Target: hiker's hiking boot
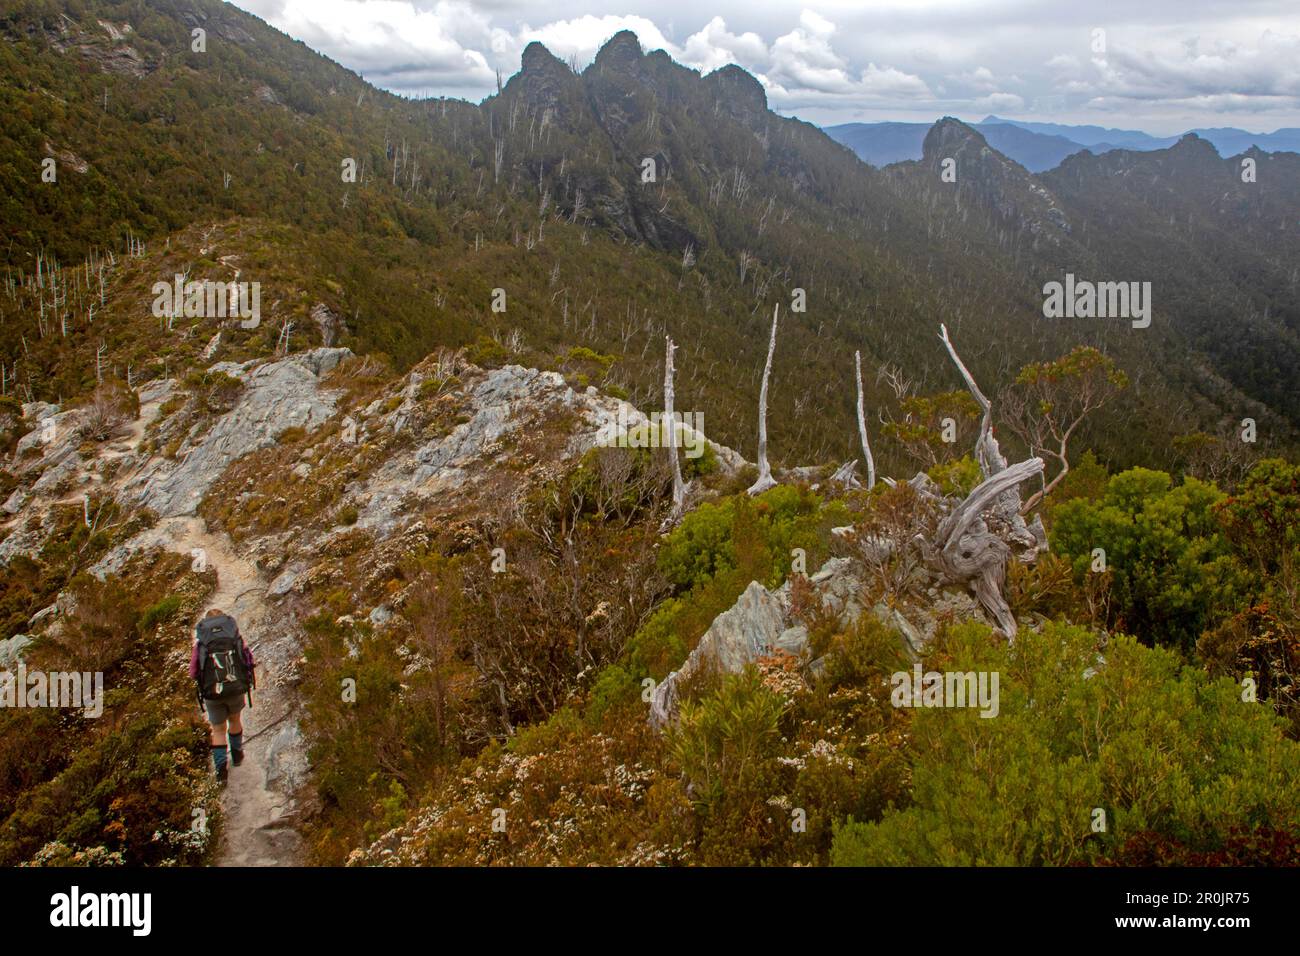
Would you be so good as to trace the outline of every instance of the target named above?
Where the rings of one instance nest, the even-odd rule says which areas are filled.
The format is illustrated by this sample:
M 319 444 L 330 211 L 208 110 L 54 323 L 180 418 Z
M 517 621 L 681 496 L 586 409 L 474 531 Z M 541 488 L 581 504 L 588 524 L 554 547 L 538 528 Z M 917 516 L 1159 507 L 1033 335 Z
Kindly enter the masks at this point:
M 235 767 L 241 765 L 244 758 L 244 753 L 242 749 L 231 751 L 231 761 Z
M 216 768 L 216 779 L 221 786 L 226 786 L 228 779 L 228 765 L 222 764 Z

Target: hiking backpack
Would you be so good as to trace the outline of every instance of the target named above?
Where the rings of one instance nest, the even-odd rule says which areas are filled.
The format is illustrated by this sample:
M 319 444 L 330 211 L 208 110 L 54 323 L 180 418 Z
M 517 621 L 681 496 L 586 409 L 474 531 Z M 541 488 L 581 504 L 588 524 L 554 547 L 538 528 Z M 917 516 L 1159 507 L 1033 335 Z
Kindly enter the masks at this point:
M 200 668 L 198 681 L 202 699 L 211 700 L 245 695 L 251 690 L 252 681 L 243 652 L 243 643 L 234 620 L 227 615 L 203 619 L 197 627 L 197 638 L 200 649 Z

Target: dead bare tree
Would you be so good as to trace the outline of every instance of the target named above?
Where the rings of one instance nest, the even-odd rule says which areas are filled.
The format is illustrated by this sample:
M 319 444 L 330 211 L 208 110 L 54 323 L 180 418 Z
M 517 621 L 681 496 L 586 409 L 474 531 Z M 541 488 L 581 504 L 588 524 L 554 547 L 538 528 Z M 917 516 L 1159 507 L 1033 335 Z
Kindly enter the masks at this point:
M 1011 517 L 1000 505 L 1008 496 L 1019 503 L 1018 484 L 1041 473 L 1044 466 L 1042 459 L 1032 458 L 1007 467 L 987 478 L 940 523 L 931 555 L 949 580 L 966 584 L 993 618 L 1006 638 L 1012 641 L 1017 633 L 1017 624 L 1003 595 L 1006 567 L 1016 543 L 1035 545 L 1035 539 L 1029 534 L 1028 541 L 1011 533 L 1017 520 L 1023 529 L 1024 523 L 1017 508 Z
M 289 351 L 291 335 L 296 326 L 287 316 L 282 322 L 278 337 L 275 351 L 276 355 L 281 356 L 287 355 Z
M 975 451 L 985 480 L 943 518 L 933 541 L 926 543 L 927 559 L 948 581 L 967 584 L 1009 641 L 1014 639 L 1018 627 L 1002 593 L 1007 560 L 1014 554 L 1021 560 L 1029 561 L 1047 546 L 1040 518 L 1036 517 L 1032 526 L 1026 524 L 1022 512 L 1019 484 L 1043 472 L 1044 460 L 1034 457 L 1010 467 L 992 431 L 992 406 L 959 356 L 943 324 L 939 335 L 970 391 L 984 413 Z
M 861 369 L 861 356 L 860 351 L 855 351 L 855 372 L 857 392 L 857 403 L 856 407 L 860 442 L 863 450 L 867 471 L 867 491 L 873 490 L 876 482 L 876 476 L 874 460 L 869 444 L 865 421 L 864 402 L 864 393 Z
M 773 477 L 767 455 L 767 435 L 766 418 L 768 389 L 776 341 L 780 303 L 775 306 L 766 362 L 760 391 L 759 410 L 758 466 L 759 472 L 757 480 L 747 490 L 747 494 L 752 496 L 762 493 L 777 484 Z
M 671 461 L 672 481 L 672 511 L 667 522 L 672 525 L 679 519 L 685 504 L 685 491 L 678 452 L 677 429 L 674 410 L 674 354 L 677 347 L 669 336 L 665 336 L 666 348 L 664 390 L 664 415 L 669 431 L 669 456 Z
M 976 457 L 983 474 L 988 477 L 1006 468 L 1006 459 L 1000 452 L 997 441 L 993 436 L 992 413 L 992 406 L 959 356 L 949 336 L 945 325 L 941 324 L 940 337 L 969 390 L 982 411 L 982 416 L 979 436 L 976 442 Z
M 79 426 L 81 437 L 88 441 L 103 442 L 119 437 L 130 423 L 138 414 L 138 401 L 132 393 L 115 381 L 98 385 L 83 413 Z

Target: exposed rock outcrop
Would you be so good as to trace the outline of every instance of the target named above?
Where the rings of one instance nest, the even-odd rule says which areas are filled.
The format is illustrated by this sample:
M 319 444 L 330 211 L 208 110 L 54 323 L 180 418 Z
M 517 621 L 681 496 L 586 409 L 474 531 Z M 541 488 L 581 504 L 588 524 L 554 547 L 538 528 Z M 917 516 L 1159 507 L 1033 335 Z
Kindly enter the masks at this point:
M 708 669 L 733 674 L 762 657 L 781 652 L 803 658 L 808 654 L 808 634 L 806 628 L 792 617 L 791 581 L 772 592 L 755 581 L 749 584 L 734 606 L 717 617 L 682 666 L 656 686 L 650 709 L 650 721 L 655 727 L 675 720 L 682 684 Z M 851 559 L 837 558 L 827 562 L 809 581 L 826 606 L 846 624 L 856 620 L 862 609 L 856 598 L 863 584 L 854 572 Z
M 682 687 L 702 672 L 736 673 L 762 658 L 784 653 L 801 660 L 810 679 L 821 674 L 824 658 L 812 659 L 808 631 L 795 612 L 790 580 L 774 591 L 752 581 L 734 605 L 716 618 L 682 666 L 657 685 L 650 704 L 650 724 L 658 728 L 676 720 Z M 869 610 L 876 618 L 902 635 L 906 653 L 918 660 L 942 624 L 951 620 L 982 619 L 980 606 L 971 594 L 957 587 L 932 586 L 912 596 L 872 605 Z M 836 619 L 841 627 L 852 627 L 864 611 L 863 597 L 867 589 L 860 564 L 853 558 L 837 557 L 829 560 L 807 580 L 823 609 Z
M 353 353 L 344 348 L 320 348 L 263 365 L 252 362 L 235 365 L 222 362 L 212 368 L 240 379 L 245 386 L 235 407 L 216 421 L 206 433 L 183 442 L 174 462 L 155 457 L 124 489 L 126 497 L 134 503 L 149 508 L 163 517 L 193 514 L 209 487 L 231 463 L 256 449 L 273 443 L 279 434 L 291 427 L 315 428 L 333 415 L 337 396 L 319 388 L 319 379 Z
M 386 463 L 347 491 L 364 504 L 356 525 L 385 535 L 393 532 L 404 501 L 430 499 L 437 495 L 461 495 L 491 479 L 490 471 L 479 466 L 510 451 L 505 445 L 539 439 L 550 445 L 551 456 L 558 461 L 573 461 L 596 445 L 601 435 L 610 433 L 622 422 L 632 429 L 650 422 L 644 413 L 591 387 L 580 393 L 571 388 L 560 374 L 512 365 L 485 372 L 467 371 L 466 418 L 446 434 L 433 437 Z M 382 427 L 399 430 L 407 426 L 411 405 L 421 383 L 417 374 L 402 391 L 405 401 L 379 424 L 370 424 L 379 405 L 371 406 L 363 416 L 367 428 Z M 699 436 L 713 451 L 722 470 L 730 472 L 744 466 L 745 460 L 737 452 Z M 683 442 L 696 442 L 696 430 L 683 425 Z M 556 425 L 566 419 L 572 420 L 557 431 Z

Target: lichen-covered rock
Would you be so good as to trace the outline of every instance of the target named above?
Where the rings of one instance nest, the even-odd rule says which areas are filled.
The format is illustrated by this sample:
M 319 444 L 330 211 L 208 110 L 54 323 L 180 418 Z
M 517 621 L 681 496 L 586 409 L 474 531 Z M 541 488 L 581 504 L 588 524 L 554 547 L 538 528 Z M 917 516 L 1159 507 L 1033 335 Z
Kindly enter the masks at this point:
M 337 396 L 320 388 L 320 378 L 353 353 L 345 348 L 319 348 L 274 362 L 237 364 L 219 363 L 213 368 L 240 379 L 245 385 L 234 408 L 216 420 L 212 427 L 193 440 L 183 442 L 175 461 L 153 458 L 123 491 L 135 504 L 149 508 L 162 517 L 193 514 L 209 488 L 232 462 L 255 450 L 273 443 L 282 432 L 291 427 L 315 428 L 333 415 Z
M 675 719 L 681 683 L 702 671 L 712 668 L 724 673 L 736 673 L 759 658 L 773 654 L 781 641 L 786 641 L 782 650 L 799 647 L 798 634 L 789 632 L 789 588 L 773 593 L 755 581 L 750 583 L 733 607 L 718 616 L 682 666 L 656 687 L 651 704 L 650 718 L 653 725 L 660 726 Z M 806 647 L 807 635 L 805 630 L 802 643 Z
M 32 643 L 32 638 L 23 634 L 18 634 L 8 639 L 0 640 L 0 669 L 8 670 L 14 668 L 22 661 L 25 648 Z
M 471 368 L 463 373 L 468 383 L 462 396 L 457 396 L 465 417 L 447 433 L 428 438 L 411 451 L 399 455 L 347 490 L 350 496 L 365 503 L 355 524 L 384 536 L 396 530 L 398 517 L 410 502 L 457 495 L 463 497 L 490 474 L 486 464 L 503 452 L 507 441 L 520 445 L 528 436 L 543 437 L 552 423 L 565 419 L 566 425 L 547 446 L 552 462 L 575 460 L 592 448 L 621 419 L 630 429 L 649 422 L 648 416 L 628 404 L 602 394 L 593 388 L 576 393 L 558 373 L 509 365 L 485 373 Z M 382 426 L 396 431 L 409 427 L 420 383 L 414 377 L 402 391 L 403 402 L 388 415 Z M 746 464 L 742 456 L 699 435 L 698 439 L 707 443 L 724 471 L 732 471 Z M 698 433 L 688 427 L 684 441 L 695 442 Z M 371 418 L 380 408 L 376 403 L 364 412 Z M 517 462 L 522 457 L 517 447 L 512 452 Z

